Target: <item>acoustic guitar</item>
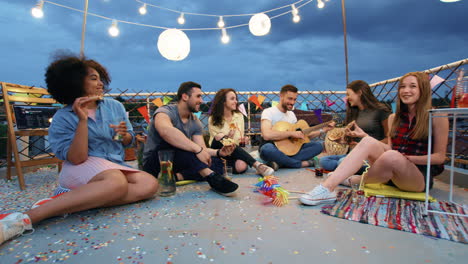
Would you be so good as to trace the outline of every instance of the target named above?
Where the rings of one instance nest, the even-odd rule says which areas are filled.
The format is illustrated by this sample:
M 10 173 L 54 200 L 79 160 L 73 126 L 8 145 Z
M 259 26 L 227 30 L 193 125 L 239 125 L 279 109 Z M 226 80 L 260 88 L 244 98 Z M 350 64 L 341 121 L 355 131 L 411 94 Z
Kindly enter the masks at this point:
M 314 126 L 310 127 L 305 120 L 300 120 L 294 124 L 284 121 L 279 121 L 271 128 L 276 131 L 302 131 L 305 136 L 303 139 L 289 138 L 284 139 L 275 141 L 274 143 L 278 149 L 288 156 L 292 156 L 298 153 L 304 143 L 310 143 L 310 139 L 307 135 L 311 132 L 319 129 L 323 127 L 328 125 L 329 123 L 334 122 L 333 120 Z

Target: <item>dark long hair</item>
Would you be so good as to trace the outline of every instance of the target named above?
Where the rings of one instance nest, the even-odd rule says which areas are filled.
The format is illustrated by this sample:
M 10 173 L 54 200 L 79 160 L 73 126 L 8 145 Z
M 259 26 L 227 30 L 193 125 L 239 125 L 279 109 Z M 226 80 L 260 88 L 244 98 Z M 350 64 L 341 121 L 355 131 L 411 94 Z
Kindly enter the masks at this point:
M 231 88 L 226 88 L 224 89 L 220 89 L 216 94 L 212 104 L 211 118 L 211 122 L 213 126 L 222 127 L 224 123 L 224 104 L 226 101 L 226 95 L 230 92 L 234 92 L 237 98 L 237 94 L 235 90 Z M 238 113 L 238 110 L 233 111 Z
M 96 61 L 78 57 L 73 55 L 60 53 L 55 56 L 55 60 L 46 68 L 45 79 L 47 85 L 48 91 L 54 99 L 63 104 L 73 104 L 76 98 L 81 97 L 85 95 L 84 84 L 85 79 L 88 73 L 88 68 L 92 68 L 97 71 L 104 86 L 104 91 L 107 92 L 107 88 L 111 80 L 110 76 L 105 67 L 104 67 Z
M 387 112 L 391 112 L 388 106 L 378 101 L 376 97 L 373 94 L 367 82 L 360 80 L 355 80 L 347 85 L 347 89 L 353 90 L 353 92 L 357 93 L 361 91 L 360 99 L 365 109 L 380 109 Z M 346 115 L 346 125 L 353 121 L 357 119 L 359 114 L 359 108 L 356 106 L 351 106 L 349 102 L 347 102 Z

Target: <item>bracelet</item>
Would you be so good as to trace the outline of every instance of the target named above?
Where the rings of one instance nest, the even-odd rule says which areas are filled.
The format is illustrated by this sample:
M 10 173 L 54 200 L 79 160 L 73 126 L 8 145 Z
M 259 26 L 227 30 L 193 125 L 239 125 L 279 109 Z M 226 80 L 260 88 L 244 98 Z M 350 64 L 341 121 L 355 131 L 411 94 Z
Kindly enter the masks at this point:
M 203 147 L 201 147 L 200 151 L 199 151 L 195 153 L 196 155 L 200 154 L 203 150 Z
M 220 150 L 222 149 L 218 149 L 216 152 L 216 156 L 219 158 L 221 158 L 220 154 Z

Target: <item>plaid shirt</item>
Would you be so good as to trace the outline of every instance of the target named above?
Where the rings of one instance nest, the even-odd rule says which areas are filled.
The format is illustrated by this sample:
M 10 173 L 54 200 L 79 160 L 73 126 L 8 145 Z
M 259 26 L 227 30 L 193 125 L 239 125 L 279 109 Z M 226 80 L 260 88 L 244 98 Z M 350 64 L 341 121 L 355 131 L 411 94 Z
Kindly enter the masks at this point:
M 396 131 L 397 133 L 395 137 L 391 139 L 392 141 L 392 149 L 398 151 L 403 154 L 408 155 L 414 155 L 418 156 L 427 155 L 428 143 L 428 139 L 418 139 L 420 140 L 411 139 L 410 135 L 413 128 L 416 122 L 416 117 L 413 118 L 412 122 L 410 122 L 408 113 L 403 113 L 401 121 L 400 126 Z

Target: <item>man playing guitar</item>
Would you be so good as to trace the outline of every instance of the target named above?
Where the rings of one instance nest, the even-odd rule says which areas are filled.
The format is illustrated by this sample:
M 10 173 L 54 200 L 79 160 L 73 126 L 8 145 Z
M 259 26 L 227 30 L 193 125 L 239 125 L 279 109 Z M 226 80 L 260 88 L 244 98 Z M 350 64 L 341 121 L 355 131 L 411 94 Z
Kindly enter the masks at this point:
M 321 153 L 323 149 L 322 141 L 308 142 L 308 139 L 318 137 L 323 133 L 325 133 L 333 128 L 335 124 L 331 122 L 319 130 L 308 132 L 309 129 L 304 130 L 298 129 L 275 129 L 275 124 L 281 121 L 284 121 L 293 125 L 302 121 L 297 122 L 297 118 L 292 110 L 298 95 L 298 89 L 292 85 L 286 85 L 281 88 L 280 95 L 280 101 L 278 105 L 266 109 L 262 112 L 261 119 L 261 133 L 263 141 L 259 150 L 260 156 L 268 165 L 276 170 L 280 167 L 295 168 L 307 167 L 313 165 L 312 159 L 317 155 Z M 293 146 L 296 143 L 302 144 L 297 153 L 293 154 L 287 151 L 281 151 L 274 142 L 281 142 L 290 141 Z

